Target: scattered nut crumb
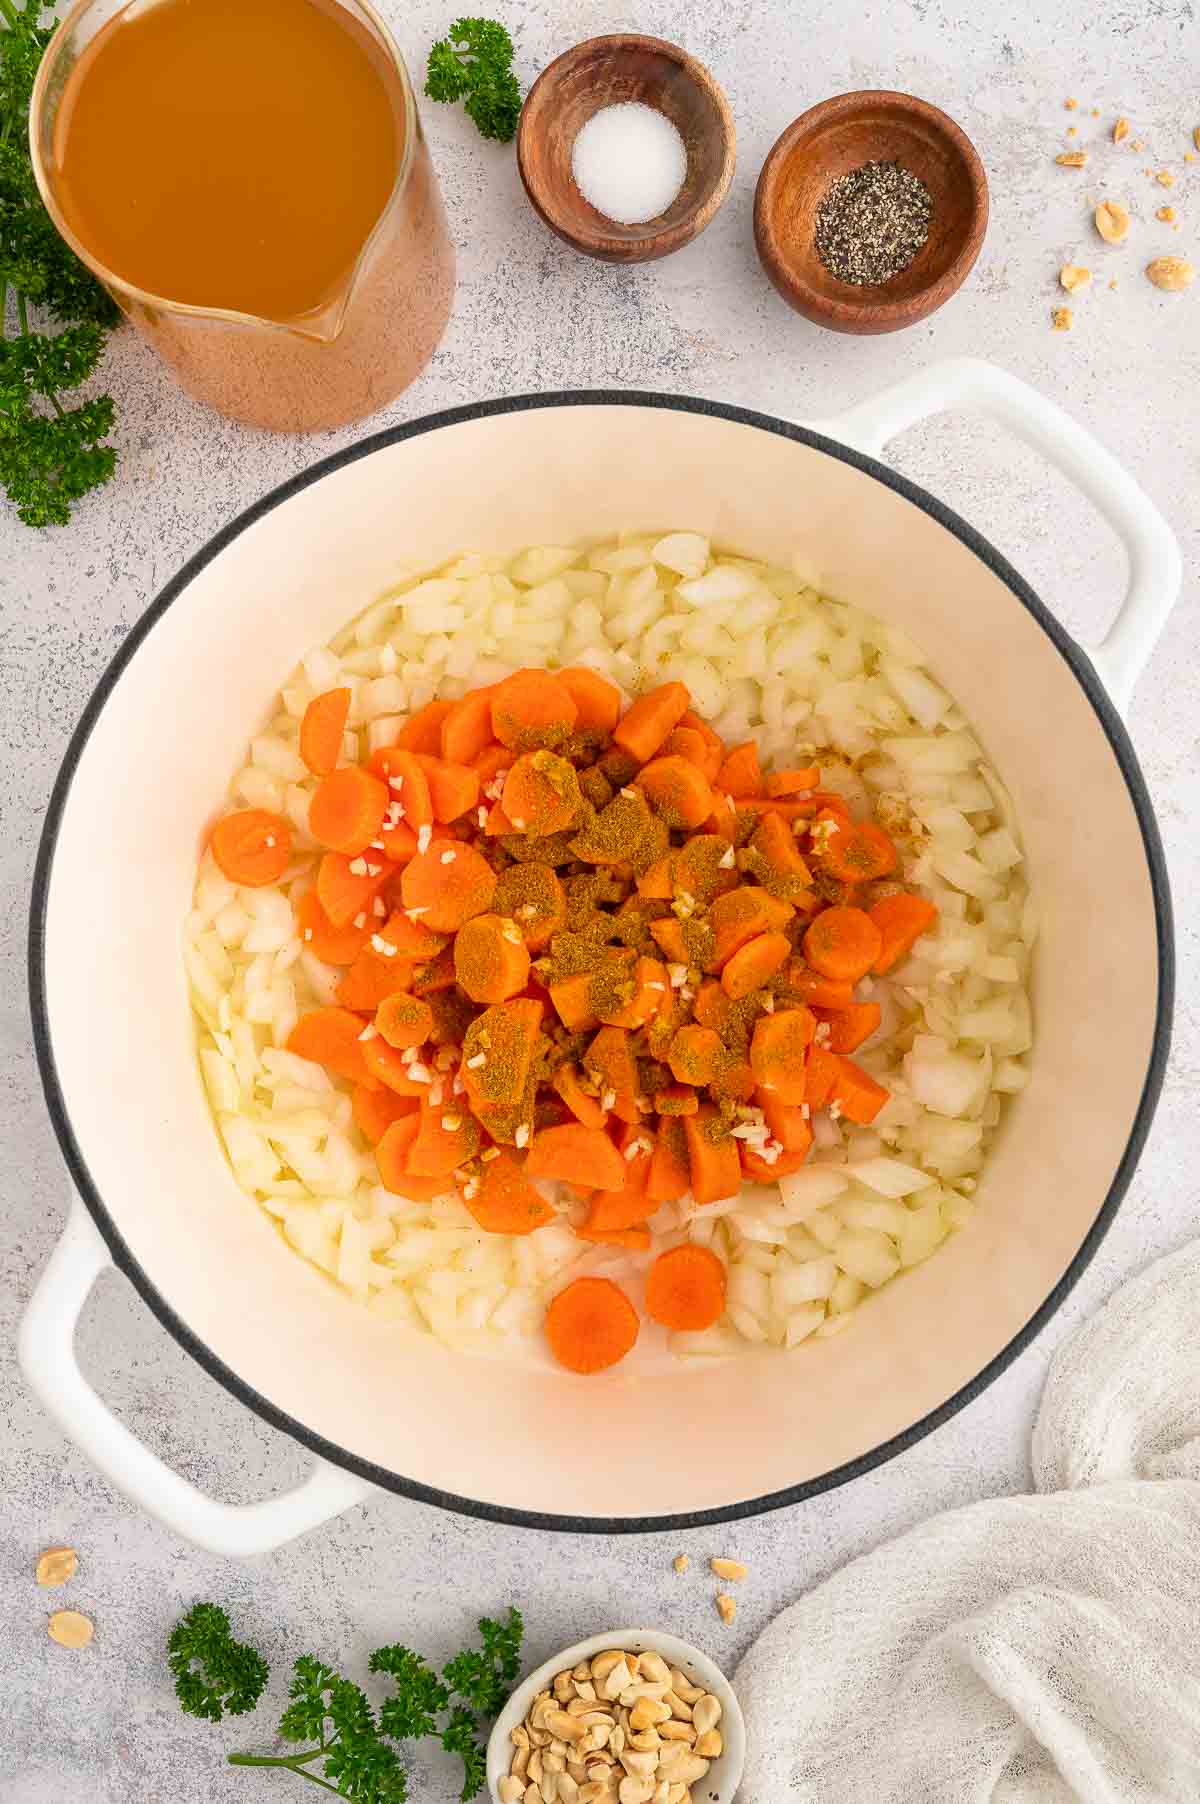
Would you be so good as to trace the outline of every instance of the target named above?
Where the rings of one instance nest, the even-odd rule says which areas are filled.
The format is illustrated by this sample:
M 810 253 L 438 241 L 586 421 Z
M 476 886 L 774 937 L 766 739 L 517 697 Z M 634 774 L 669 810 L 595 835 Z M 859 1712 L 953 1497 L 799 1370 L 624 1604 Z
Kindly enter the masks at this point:
M 716 1576 L 731 1582 L 740 1582 L 746 1578 L 748 1569 L 743 1563 L 732 1559 L 713 1557 L 710 1562 L 711 1569 Z
M 1159 185 L 1168 188 L 1174 186 L 1175 179 L 1172 173 L 1168 169 L 1163 169 L 1157 172 L 1155 179 Z
M 1119 143 L 1129 136 L 1130 128 L 1129 121 L 1123 116 L 1115 121 L 1112 131 L 1112 142 Z
M 685 1553 L 680 1553 L 673 1562 L 674 1571 L 681 1575 L 688 1571 L 690 1564 L 690 1556 Z
M 1131 148 L 1135 151 L 1139 152 L 1145 149 L 1145 140 L 1140 138 L 1132 141 Z
M 1156 210 L 1156 218 L 1167 223 L 1173 223 L 1175 219 L 1175 211 L 1173 207 L 1169 206 L 1163 206 Z
M 1087 153 L 1081 150 L 1060 153 L 1055 160 L 1058 165 L 1073 168 L 1080 168 L 1086 165 L 1087 159 Z
M 1110 290 L 1114 289 L 1118 286 L 1117 279 L 1114 277 L 1109 280 L 1108 286 Z
M 73 1548 L 62 1546 L 47 1548 L 38 1558 L 35 1570 L 36 1581 L 39 1586 L 50 1588 L 64 1584 L 74 1576 L 78 1566 L 78 1556 Z
M 60 1645 L 73 1650 L 81 1649 L 90 1643 L 94 1635 L 94 1625 L 89 1618 L 74 1610 L 59 1610 L 48 1618 L 47 1631 L 51 1639 Z
M 1065 109 L 1069 111 L 1073 111 L 1077 109 L 1079 103 L 1077 99 L 1073 97 L 1068 97 L 1064 103 Z
M 1073 316 L 1071 309 L 1064 307 L 1054 308 L 1052 315 L 1054 331 L 1067 331 L 1072 328 Z
M 1155 259 L 1146 266 L 1145 274 L 1156 287 L 1167 292 L 1179 292 L 1190 286 L 1195 278 L 1195 270 L 1192 264 L 1185 259 L 1173 255 Z
M 1116 244 L 1124 240 L 1129 230 L 1130 216 L 1127 209 L 1121 204 L 1114 201 L 1103 201 L 1096 208 L 1093 216 L 1095 227 L 1098 233 L 1107 243 Z
M 1088 285 L 1092 278 L 1091 271 L 1084 266 L 1066 265 L 1059 270 L 1059 284 L 1067 293 L 1072 293 Z
M 1067 127 L 1066 136 L 1069 138 L 1073 138 L 1077 136 L 1077 127 L 1073 126 Z
M 716 1604 L 721 1620 L 727 1624 L 732 1623 L 736 1615 L 737 1604 L 734 1598 L 726 1593 L 719 1593 L 716 1598 Z

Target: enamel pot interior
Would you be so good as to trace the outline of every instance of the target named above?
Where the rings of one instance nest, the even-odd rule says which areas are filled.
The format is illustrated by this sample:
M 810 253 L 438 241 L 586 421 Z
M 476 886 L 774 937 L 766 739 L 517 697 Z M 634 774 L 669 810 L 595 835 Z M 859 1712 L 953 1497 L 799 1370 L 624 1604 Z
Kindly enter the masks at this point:
M 686 1517 L 742 1514 L 825 1487 L 886 1456 L 978 1392 L 1054 1306 L 1093 1249 L 1132 1169 L 1157 1093 L 1169 1011 L 1168 905 L 1157 836 L 1131 748 L 1087 664 L 1012 571 L 962 524 L 882 468 L 792 426 L 708 404 L 635 396 L 561 396 L 487 404 L 399 428 L 334 459 L 250 511 L 193 562 L 152 607 L 106 677 L 72 746 L 52 806 L 35 899 L 33 990 L 46 1088 L 73 1172 L 119 1262 L 170 1329 L 245 1401 L 313 1446 L 398 1490 L 477 1512 L 560 1527 L 630 1529 Z M 853 1332 L 786 1355 L 751 1355 L 722 1366 L 686 1365 L 660 1378 L 613 1373 L 593 1380 L 462 1357 L 363 1312 L 293 1253 L 230 1176 L 197 1074 L 180 944 L 197 855 L 245 743 L 292 664 L 394 580 L 400 562 L 684 525 L 742 552 L 785 561 L 797 547 L 814 560 L 826 589 L 896 623 L 926 648 L 934 674 L 958 698 L 1015 798 L 1044 927 L 1035 963 L 1033 1081 L 1006 1111 L 967 1230 L 865 1308 Z M 663 1457 L 686 1446 L 721 1449 L 720 1459 Z

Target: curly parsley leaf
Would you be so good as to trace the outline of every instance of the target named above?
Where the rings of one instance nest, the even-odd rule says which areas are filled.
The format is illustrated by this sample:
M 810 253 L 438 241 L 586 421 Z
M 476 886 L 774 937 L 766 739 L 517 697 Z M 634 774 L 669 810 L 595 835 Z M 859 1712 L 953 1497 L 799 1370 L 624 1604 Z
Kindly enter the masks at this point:
M 238 1716 L 254 1708 L 270 1676 L 268 1666 L 255 1649 L 232 1638 L 228 1616 L 222 1608 L 209 1602 L 196 1605 L 173 1630 L 168 1640 L 168 1664 L 175 1677 L 175 1690 L 184 1712 L 213 1721 L 220 1721 L 225 1713 Z
M 507 143 L 514 136 L 521 108 L 521 90 L 512 69 L 514 46 L 507 28 L 494 21 L 478 18 L 462 18 L 452 23 L 447 38 L 434 42 L 428 59 L 425 92 L 432 100 L 452 103 L 464 98 L 466 111 L 484 137 Z

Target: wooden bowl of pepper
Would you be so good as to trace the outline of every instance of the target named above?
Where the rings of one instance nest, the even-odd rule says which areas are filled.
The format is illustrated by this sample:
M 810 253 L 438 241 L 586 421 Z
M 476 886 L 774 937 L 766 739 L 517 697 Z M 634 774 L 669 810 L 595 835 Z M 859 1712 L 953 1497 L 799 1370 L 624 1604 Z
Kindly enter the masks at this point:
M 963 130 L 941 110 L 915 97 L 885 90 L 863 90 L 832 97 L 802 114 L 779 137 L 765 161 L 757 187 L 754 219 L 756 243 L 764 268 L 780 294 L 799 314 L 830 329 L 856 335 L 895 331 L 928 317 L 957 291 L 975 263 L 986 233 L 989 209 L 988 184 L 982 162 Z

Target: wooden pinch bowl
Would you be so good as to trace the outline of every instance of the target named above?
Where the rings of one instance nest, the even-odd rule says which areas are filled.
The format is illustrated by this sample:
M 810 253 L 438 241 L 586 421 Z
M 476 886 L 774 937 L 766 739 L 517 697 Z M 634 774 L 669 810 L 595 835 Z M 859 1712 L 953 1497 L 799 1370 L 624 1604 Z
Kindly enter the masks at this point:
M 987 178 L 980 158 L 962 129 L 939 109 L 915 97 L 891 91 L 862 90 L 830 98 L 801 115 L 779 137 L 765 161 L 757 186 L 754 216 L 756 245 L 764 268 L 780 294 L 798 313 L 827 328 L 856 335 L 895 331 L 928 317 L 956 292 L 975 263 L 986 233 L 989 209 Z M 830 185 L 841 176 L 870 161 L 895 161 L 921 179 L 930 191 L 934 209 L 927 242 L 908 267 L 883 285 L 858 286 L 837 280 L 819 259 L 815 243 L 816 212 Z
M 590 39 L 565 52 L 544 70 L 527 96 L 520 118 L 517 143 L 518 166 L 528 197 L 545 224 L 562 240 L 585 255 L 620 264 L 647 261 L 666 256 L 693 240 L 711 221 L 725 198 L 734 171 L 736 134 L 733 119 L 723 93 L 705 67 L 681 48 L 661 39 L 637 34 L 613 34 Z M 677 127 L 687 150 L 687 173 L 679 194 L 664 213 L 644 223 L 625 225 L 608 219 L 583 197 L 572 175 L 573 146 L 579 130 L 601 108 L 636 101 L 660 111 Z

